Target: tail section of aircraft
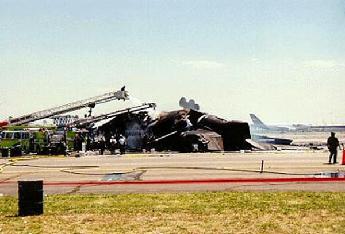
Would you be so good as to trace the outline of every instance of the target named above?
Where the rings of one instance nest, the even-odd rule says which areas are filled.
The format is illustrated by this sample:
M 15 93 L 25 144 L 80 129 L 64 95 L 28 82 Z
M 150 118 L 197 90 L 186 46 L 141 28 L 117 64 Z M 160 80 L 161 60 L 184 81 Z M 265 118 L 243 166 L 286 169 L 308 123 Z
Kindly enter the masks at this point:
M 254 126 L 257 128 L 259 128 L 268 130 L 270 128 L 262 122 L 255 114 L 250 114 L 250 116 Z

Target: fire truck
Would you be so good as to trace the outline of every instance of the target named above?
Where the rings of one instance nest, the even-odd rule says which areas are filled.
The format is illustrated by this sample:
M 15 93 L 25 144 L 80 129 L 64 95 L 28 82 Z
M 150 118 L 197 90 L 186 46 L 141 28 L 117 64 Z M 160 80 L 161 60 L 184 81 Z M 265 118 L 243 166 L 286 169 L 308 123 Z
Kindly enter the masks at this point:
M 91 114 L 91 109 L 97 105 L 115 100 L 128 100 L 129 98 L 128 92 L 127 92 L 124 87 L 122 89 L 114 92 L 109 92 L 101 95 L 86 99 L 70 103 L 56 107 L 40 111 L 14 118 L 10 118 L 9 120 L 0 121 L 0 127 L 2 131 L 0 134 L 0 149 L 2 157 L 13 156 L 18 156 L 26 153 L 47 154 L 54 154 L 62 152 L 64 147 L 66 147 L 71 144 L 75 135 L 75 132 L 64 129 L 65 130 L 58 129 L 55 127 L 29 127 L 29 123 L 39 120 L 45 119 L 85 108 L 90 108 L 90 116 Z

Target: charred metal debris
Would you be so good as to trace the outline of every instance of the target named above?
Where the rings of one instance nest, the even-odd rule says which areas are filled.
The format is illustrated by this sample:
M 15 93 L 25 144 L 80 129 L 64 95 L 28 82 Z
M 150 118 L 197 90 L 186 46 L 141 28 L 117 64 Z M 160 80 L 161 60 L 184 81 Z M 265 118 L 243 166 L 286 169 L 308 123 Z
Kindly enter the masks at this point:
M 104 124 L 97 129 L 98 134 L 103 134 L 107 143 L 113 135 L 117 136 L 121 134 L 126 136 L 126 148 L 130 151 L 149 151 L 153 150 L 158 151 L 198 152 L 217 151 L 236 151 L 240 150 L 251 149 L 251 145 L 245 140 L 251 138 L 249 127 L 248 123 L 236 121 L 229 121 L 198 111 L 190 109 L 184 109 L 173 111 L 160 113 L 157 118 L 148 111 L 142 111 L 134 113 L 129 111 L 116 116 L 107 123 Z

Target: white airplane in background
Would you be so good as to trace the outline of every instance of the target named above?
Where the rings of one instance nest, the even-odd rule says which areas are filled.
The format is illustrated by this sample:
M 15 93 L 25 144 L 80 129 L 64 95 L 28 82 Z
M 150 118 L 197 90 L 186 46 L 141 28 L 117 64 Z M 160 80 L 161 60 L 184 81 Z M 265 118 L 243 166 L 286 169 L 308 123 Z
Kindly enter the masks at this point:
M 300 124 L 294 124 L 290 126 L 269 125 L 267 125 L 263 122 L 254 114 L 250 114 L 251 119 L 253 124 L 251 124 L 251 130 L 256 131 L 264 131 L 279 132 L 298 131 L 305 131 L 310 129 L 311 127 L 311 126 Z
M 251 119 L 253 123 L 253 124 L 250 125 L 251 130 L 255 132 L 256 131 L 267 131 L 274 132 L 303 131 L 327 132 L 332 131 L 337 132 L 341 132 L 345 131 L 345 125 L 310 125 L 298 124 L 294 124 L 290 126 L 289 125 L 285 126 L 273 125 L 267 125 L 263 122 L 254 114 L 250 114 Z

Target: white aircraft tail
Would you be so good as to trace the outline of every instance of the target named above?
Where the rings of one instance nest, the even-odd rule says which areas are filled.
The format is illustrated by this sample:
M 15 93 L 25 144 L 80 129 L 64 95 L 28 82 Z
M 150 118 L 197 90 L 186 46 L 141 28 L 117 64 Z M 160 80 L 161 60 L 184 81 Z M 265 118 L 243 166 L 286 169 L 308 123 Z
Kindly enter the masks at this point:
M 257 128 L 265 129 L 269 129 L 269 127 L 262 122 L 255 114 L 250 114 L 250 116 L 254 126 Z

